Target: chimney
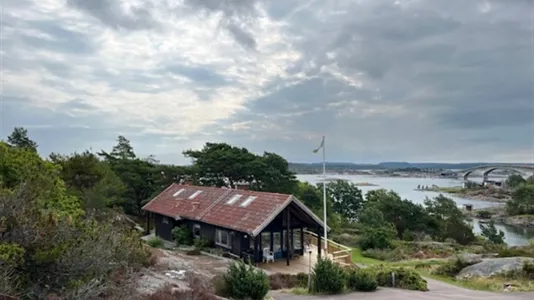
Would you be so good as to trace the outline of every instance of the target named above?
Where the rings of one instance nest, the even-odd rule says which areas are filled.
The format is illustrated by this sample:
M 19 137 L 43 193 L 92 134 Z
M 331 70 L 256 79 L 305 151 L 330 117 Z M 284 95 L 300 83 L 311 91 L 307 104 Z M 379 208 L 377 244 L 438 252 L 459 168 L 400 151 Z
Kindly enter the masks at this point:
M 198 202 L 194 202 L 192 203 L 193 209 L 193 211 L 196 211 L 198 208 L 200 203 Z
M 182 185 L 191 185 L 193 184 L 193 180 L 191 178 L 187 177 L 183 179 L 182 180 Z

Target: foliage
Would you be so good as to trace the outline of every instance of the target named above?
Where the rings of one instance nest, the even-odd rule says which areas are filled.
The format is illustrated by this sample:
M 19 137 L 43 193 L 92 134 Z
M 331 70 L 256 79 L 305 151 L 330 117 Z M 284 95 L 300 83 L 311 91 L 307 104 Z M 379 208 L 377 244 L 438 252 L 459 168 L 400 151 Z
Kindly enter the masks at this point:
M 517 174 L 512 174 L 506 179 L 505 184 L 506 186 L 512 189 L 514 189 L 523 184 L 527 182 L 521 175 Z
M 399 268 L 382 266 L 378 267 L 374 267 L 376 274 L 376 278 L 379 286 L 388 287 L 393 287 L 411 290 L 428 291 L 427 282 L 422 278 L 420 274 L 413 270 L 406 268 L 401 267 Z M 395 280 L 393 281 L 392 273 L 394 273 Z
M 333 211 L 338 214 L 351 221 L 356 220 L 359 211 L 362 207 L 364 202 L 361 190 L 356 185 L 349 181 L 343 180 L 338 180 L 327 183 L 326 186 L 327 196 L 333 205 L 332 206 Z M 323 183 L 318 183 L 317 188 L 322 191 L 323 187 L 322 188 Z
M 393 226 L 389 226 L 385 225 L 387 226 L 382 226 L 377 228 L 367 227 L 364 232 L 359 241 L 360 247 L 364 251 L 371 248 L 378 249 L 387 249 L 393 247 L 392 241 L 396 234 L 395 230 Z
M 358 216 L 358 220 L 361 225 L 368 227 L 377 227 L 382 226 L 387 222 L 384 220 L 384 216 L 382 213 L 377 207 L 371 205 L 367 205 L 369 206 L 365 206 L 359 213 Z
M 395 261 L 419 259 L 442 258 L 450 257 L 450 256 L 459 251 L 461 246 L 453 244 L 449 244 L 438 242 L 416 242 L 394 241 L 394 249 L 369 249 L 363 252 L 364 256 L 384 261 Z
M 484 219 L 490 219 L 492 217 L 492 213 L 490 211 L 484 210 L 479 210 L 481 211 L 477 211 L 476 214 L 477 218 Z
M 86 151 L 80 154 L 76 152 L 70 156 L 64 156 L 52 153 L 50 156 L 51 161 L 61 166 L 60 176 L 64 181 L 69 192 L 80 199 L 84 208 L 100 209 L 106 207 L 113 207 L 123 204 L 123 196 L 126 188 L 119 177 L 113 171 L 107 163 L 99 160 L 97 156 L 92 153 Z
M 345 273 L 341 266 L 329 259 L 320 258 L 315 265 L 312 271 L 312 288 L 313 292 L 323 294 L 338 294 L 342 292 L 345 286 Z
M 194 245 L 195 249 L 202 250 L 204 250 L 213 246 L 213 241 L 210 240 L 205 238 L 200 237 L 194 239 Z
M 269 283 L 267 275 L 261 270 L 256 269 L 252 265 L 248 265 L 241 261 L 240 262 L 236 262 L 229 266 L 228 270 L 224 277 L 226 287 L 228 288 L 227 292 L 230 297 L 234 299 L 240 299 L 263 300 L 269 289 Z
M 450 237 L 460 244 L 465 245 L 469 244 L 475 241 L 475 236 L 473 232 L 472 227 L 467 224 L 466 220 L 461 211 L 453 200 L 440 194 L 439 196 L 433 199 L 426 199 L 425 202 L 426 210 L 429 215 L 429 223 L 435 225 L 435 230 L 432 235 L 439 240 L 444 240 Z
M 506 203 L 507 212 L 511 215 L 534 214 L 534 184 L 521 184 L 513 191 L 512 195 L 512 199 Z
M 150 237 L 147 241 L 148 245 L 149 245 L 154 248 L 160 248 L 164 247 L 164 241 L 160 238 L 156 236 L 152 237 Z
M 183 225 L 179 226 L 172 229 L 171 233 L 175 241 L 177 246 L 185 245 L 189 245 L 188 246 L 193 244 L 193 237 L 191 232 L 187 226 Z
M 354 291 L 365 291 L 367 292 L 376 290 L 378 286 L 378 281 L 377 283 L 376 277 L 373 271 L 368 269 L 363 269 L 351 268 L 347 273 L 347 282 L 346 284 L 348 289 Z
M 7 141 L 11 146 L 15 147 L 28 150 L 31 151 L 36 152 L 38 147 L 37 143 L 32 140 L 28 137 L 28 130 L 22 127 L 15 127 L 13 131 L 10 136 L 9 135 Z
M 295 275 L 289 274 L 276 273 L 269 275 L 269 285 L 271 290 L 287 289 L 298 288 L 306 288 L 308 285 L 308 274 L 304 273 L 299 273 Z
M 503 231 L 499 230 L 495 227 L 495 223 L 492 219 L 487 225 L 481 223 L 480 226 L 481 231 L 481 235 L 487 239 L 489 241 L 495 244 L 503 244 L 505 243 L 504 239 L 505 235 Z
M 441 265 L 436 269 L 433 272 L 433 274 L 438 275 L 453 277 L 457 275 L 460 271 L 467 267 L 476 263 L 476 261 L 470 261 L 460 258 L 462 257 L 457 257 L 451 260 L 450 260 L 445 264 Z
M 265 152 L 261 156 L 250 152 L 245 148 L 241 148 L 229 145 L 225 143 L 206 143 L 202 150 L 187 150 L 182 153 L 193 160 L 194 177 L 198 179 L 202 185 L 215 186 L 219 187 L 228 185 L 233 188 L 240 182 L 247 182 L 251 190 L 285 193 L 291 194 L 296 189 L 297 183 L 295 174 L 289 170 L 287 161 L 282 157 L 274 153 Z

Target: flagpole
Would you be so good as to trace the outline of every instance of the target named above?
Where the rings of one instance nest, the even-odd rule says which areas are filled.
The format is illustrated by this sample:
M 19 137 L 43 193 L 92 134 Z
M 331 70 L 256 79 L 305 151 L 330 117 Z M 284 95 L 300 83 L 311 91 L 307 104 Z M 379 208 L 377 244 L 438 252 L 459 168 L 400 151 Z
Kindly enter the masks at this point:
M 325 140 L 325 136 L 323 136 L 323 148 L 322 146 L 323 154 L 323 207 L 324 229 L 324 247 L 325 255 L 327 255 L 327 245 L 328 241 L 327 232 L 327 207 L 326 186 L 326 165 Z

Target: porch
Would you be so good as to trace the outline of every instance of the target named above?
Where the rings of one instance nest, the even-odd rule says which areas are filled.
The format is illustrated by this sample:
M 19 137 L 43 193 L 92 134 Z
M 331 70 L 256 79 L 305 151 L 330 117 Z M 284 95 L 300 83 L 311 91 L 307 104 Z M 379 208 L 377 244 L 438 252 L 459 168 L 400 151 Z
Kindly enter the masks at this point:
M 301 255 L 297 255 L 290 259 L 290 267 L 287 263 L 286 259 L 277 259 L 273 262 L 262 262 L 258 264 L 258 267 L 263 269 L 269 273 L 280 273 L 289 274 L 308 273 L 315 265 L 320 255 L 325 258 L 324 245 L 321 243 L 318 249 L 319 241 L 324 241 L 324 239 L 320 239 L 316 233 L 305 230 L 303 232 L 303 238 L 305 242 L 305 249 Z M 348 266 L 352 265 L 352 249 L 328 239 L 326 257 L 343 266 Z

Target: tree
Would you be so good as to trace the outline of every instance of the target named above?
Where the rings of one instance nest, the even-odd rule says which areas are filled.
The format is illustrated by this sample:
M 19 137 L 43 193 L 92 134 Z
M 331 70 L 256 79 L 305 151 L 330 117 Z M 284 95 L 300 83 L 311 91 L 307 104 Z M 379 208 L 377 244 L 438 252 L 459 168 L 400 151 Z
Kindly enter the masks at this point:
M 357 186 L 352 183 L 348 181 L 342 180 L 337 180 L 326 184 L 327 196 L 333 204 L 333 211 L 341 215 L 351 221 L 356 220 L 358 213 L 362 206 L 364 201 L 362 195 L 361 190 Z M 323 183 L 318 183 L 318 189 L 322 191 L 322 187 Z
M 510 215 L 534 214 L 534 184 L 522 184 L 513 191 L 512 195 L 512 199 L 507 202 L 506 205 L 507 210 Z
M 526 181 L 521 175 L 517 174 L 511 174 L 506 180 L 505 185 L 510 188 L 513 189 L 524 183 L 526 183 Z
M 15 147 L 29 149 L 27 150 L 37 151 L 37 147 L 38 147 L 37 143 L 32 140 L 28 137 L 28 130 L 22 127 L 15 127 L 13 131 L 7 140 L 10 145 Z
M 118 176 L 114 173 L 109 164 L 99 160 L 97 156 L 87 151 L 80 154 L 76 152 L 70 156 L 63 156 L 52 153 L 49 158 L 56 164 L 61 165 L 61 177 L 65 183 L 70 192 L 81 200 L 84 208 L 98 208 L 111 207 L 124 204 L 124 194 L 126 187 Z
M 367 227 L 376 228 L 382 226 L 387 223 L 384 218 L 384 216 L 380 210 L 373 206 L 365 206 L 358 214 L 358 219 L 359 223 Z
M 134 159 L 137 157 L 136 156 L 131 145 L 129 140 L 124 137 L 125 136 L 120 135 L 117 139 L 117 145 L 113 147 L 112 151 L 110 155 L 116 159 Z
M 293 193 L 297 186 L 295 174 L 289 170 L 288 162 L 282 157 L 274 153 L 266 152 L 261 156 L 251 153 L 245 148 L 240 148 L 224 143 L 206 143 L 201 150 L 190 150 L 184 151 L 184 155 L 193 160 L 193 166 L 191 170 L 195 172 L 194 177 L 200 179 L 200 184 L 211 186 L 229 186 L 233 188 L 241 181 L 249 183 L 250 188 L 254 190 L 283 193 Z
M 473 232 L 472 227 L 468 225 L 464 216 L 453 200 L 440 194 L 439 196 L 432 199 L 426 199 L 425 202 L 426 210 L 429 215 L 429 220 L 428 224 L 432 224 L 434 229 L 431 233 L 437 240 L 444 240 L 448 238 L 452 238 L 461 244 L 469 244 L 475 240 L 475 236 Z
M 505 244 L 504 239 L 505 235 L 503 231 L 501 230 L 497 230 L 497 229 L 493 220 L 491 220 L 488 225 L 480 224 L 481 232 L 482 236 L 484 237 L 491 242 L 495 244 Z

